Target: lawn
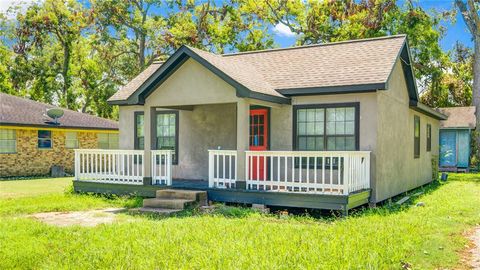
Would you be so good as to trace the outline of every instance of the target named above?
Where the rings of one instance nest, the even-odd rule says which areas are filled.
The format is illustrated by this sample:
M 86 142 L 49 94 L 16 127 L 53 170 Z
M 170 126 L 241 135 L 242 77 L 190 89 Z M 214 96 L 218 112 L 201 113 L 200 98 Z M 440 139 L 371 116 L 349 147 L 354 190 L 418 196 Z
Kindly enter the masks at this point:
M 215 213 L 205 214 L 194 211 L 185 212 L 177 217 L 167 218 L 121 215 L 116 223 L 89 228 L 75 226 L 63 228 L 47 225 L 29 218 L 25 214 L 44 211 L 60 211 L 100 208 L 114 206 L 134 206 L 139 200 L 122 198 L 109 199 L 88 195 L 74 195 L 60 191 L 41 195 L 35 193 L 12 199 L 13 190 L 26 191 L 11 186 L 8 198 L 0 198 L 0 269 L 20 268 L 49 269 L 95 269 L 99 268 L 144 269 L 196 269 L 205 268 L 228 269 L 290 269 L 295 268 L 338 269 L 400 269 L 408 264 L 414 269 L 463 268 L 460 264 L 461 252 L 467 242 L 463 234 L 480 222 L 480 174 L 451 174 L 447 183 L 433 184 L 424 189 L 425 193 L 417 197 L 409 204 L 399 207 L 390 203 L 376 209 L 361 210 L 346 218 L 324 218 L 318 219 L 307 216 L 285 216 L 261 214 L 248 209 L 221 207 Z M 25 185 L 22 181 L 7 183 L 11 185 Z M 415 203 L 420 201 L 424 203 L 424 207 L 415 207 Z M 44 181 L 46 186 L 50 185 L 48 181 Z
M 70 185 L 73 178 L 71 177 L 67 177 L 65 178 L 37 179 L 18 181 L 0 181 L 0 199 L 15 197 L 34 196 L 43 194 L 54 193 L 60 193 L 64 191 L 66 187 Z

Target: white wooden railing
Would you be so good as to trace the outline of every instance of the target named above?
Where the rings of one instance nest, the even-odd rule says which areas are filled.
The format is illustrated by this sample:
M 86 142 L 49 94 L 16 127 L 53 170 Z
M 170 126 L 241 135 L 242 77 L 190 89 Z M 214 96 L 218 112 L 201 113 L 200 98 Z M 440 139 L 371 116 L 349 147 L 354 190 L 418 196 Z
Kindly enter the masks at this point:
M 94 149 L 75 149 L 75 180 L 79 181 L 83 181 L 107 183 L 130 184 L 142 185 L 145 173 L 144 162 L 144 150 L 116 150 Z
M 340 194 L 345 195 L 352 192 L 370 188 L 370 152 L 364 151 L 246 151 L 246 184 L 248 190 L 313 193 L 322 194 Z
M 234 188 L 237 178 L 237 150 L 209 150 L 209 188 Z
M 172 170 L 173 150 L 152 150 L 151 156 L 152 160 L 151 159 L 152 177 L 152 184 L 155 185 L 161 184 L 164 185 L 172 185 Z

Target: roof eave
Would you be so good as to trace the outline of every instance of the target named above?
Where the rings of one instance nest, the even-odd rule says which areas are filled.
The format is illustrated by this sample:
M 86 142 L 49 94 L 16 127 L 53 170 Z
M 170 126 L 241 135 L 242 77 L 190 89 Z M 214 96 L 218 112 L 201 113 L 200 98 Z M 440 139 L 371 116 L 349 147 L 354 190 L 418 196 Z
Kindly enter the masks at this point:
M 119 130 L 119 128 L 105 127 L 96 127 L 76 126 L 56 125 L 49 125 L 45 124 L 45 125 L 36 124 L 20 123 L 4 122 L 0 122 L 0 126 L 12 126 L 27 127 L 42 128 L 63 129 L 76 129 L 83 130 L 81 129 L 88 130 Z
M 445 120 L 449 118 L 445 115 L 433 109 L 426 105 L 414 100 L 410 100 L 409 104 L 411 109 L 412 109 L 419 112 L 439 120 Z
M 337 94 L 342 94 L 368 92 L 374 92 L 378 90 L 383 90 L 387 89 L 387 85 L 384 81 L 380 83 L 361 84 L 353 85 L 347 85 L 333 86 L 319 87 L 297 88 L 277 89 L 277 91 L 283 95 L 288 96 L 316 95 Z

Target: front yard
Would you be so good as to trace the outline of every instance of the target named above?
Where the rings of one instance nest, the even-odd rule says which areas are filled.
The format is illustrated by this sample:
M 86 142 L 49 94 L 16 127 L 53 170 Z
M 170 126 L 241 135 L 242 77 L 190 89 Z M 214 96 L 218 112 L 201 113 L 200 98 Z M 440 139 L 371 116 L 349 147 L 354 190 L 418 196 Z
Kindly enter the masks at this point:
M 175 217 L 165 218 L 119 214 L 113 224 L 106 224 L 93 227 L 59 227 L 48 225 L 27 216 L 33 213 L 57 211 L 70 211 L 119 207 L 136 207 L 141 200 L 136 199 L 116 198 L 110 199 L 94 196 L 63 193 L 66 180 L 33 180 L 0 182 L 0 269 L 20 268 L 77 269 L 117 268 L 147 269 L 196 269 L 200 268 L 235 269 L 309 268 L 326 269 L 397 269 L 409 266 L 413 269 L 458 268 L 468 268 L 461 261 L 467 241 L 463 234 L 480 223 L 480 174 L 451 174 L 447 183 L 431 185 L 425 189 L 426 193 L 415 198 L 413 203 L 399 207 L 391 204 L 372 210 L 363 210 L 343 219 L 326 218 L 318 219 L 306 216 L 286 216 L 261 214 L 248 209 L 221 207 L 213 213 L 206 214 L 195 211 L 187 211 Z M 424 202 L 424 207 L 416 207 L 415 202 Z

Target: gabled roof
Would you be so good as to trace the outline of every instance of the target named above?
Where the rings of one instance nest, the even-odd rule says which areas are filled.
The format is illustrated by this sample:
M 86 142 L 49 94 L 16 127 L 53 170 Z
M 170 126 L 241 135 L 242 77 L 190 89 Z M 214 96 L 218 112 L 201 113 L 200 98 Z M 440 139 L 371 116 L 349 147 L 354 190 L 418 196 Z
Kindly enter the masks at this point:
M 383 90 L 388 88 L 388 82 L 395 63 L 401 56 L 404 70 L 407 77 L 410 99 L 417 101 L 418 96 L 410 64 L 410 59 L 405 35 L 383 37 L 295 47 L 282 49 L 274 49 L 240 53 L 218 55 L 182 45 L 163 65 L 153 65 L 148 68 L 109 99 L 110 104 L 143 104 L 145 98 L 165 80 L 188 58 L 193 58 L 237 89 L 237 95 L 241 97 L 248 97 L 280 103 L 289 103 L 289 95 L 345 93 Z
M 0 93 L 0 126 L 32 126 L 37 127 L 60 128 L 92 129 L 109 130 L 118 130 L 118 123 L 114 121 L 62 108 L 64 115 L 58 119 L 58 124 L 54 124 L 52 119 L 46 116 L 47 109 L 59 107 L 34 101 L 29 99 L 19 97 L 10 95 L 4 93 Z
M 458 107 L 440 108 L 437 109 L 448 117 L 448 119 L 440 122 L 440 128 L 462 128 L 475 129 L 476 125 L 475 109 L 474 105 L 469 107 Z

